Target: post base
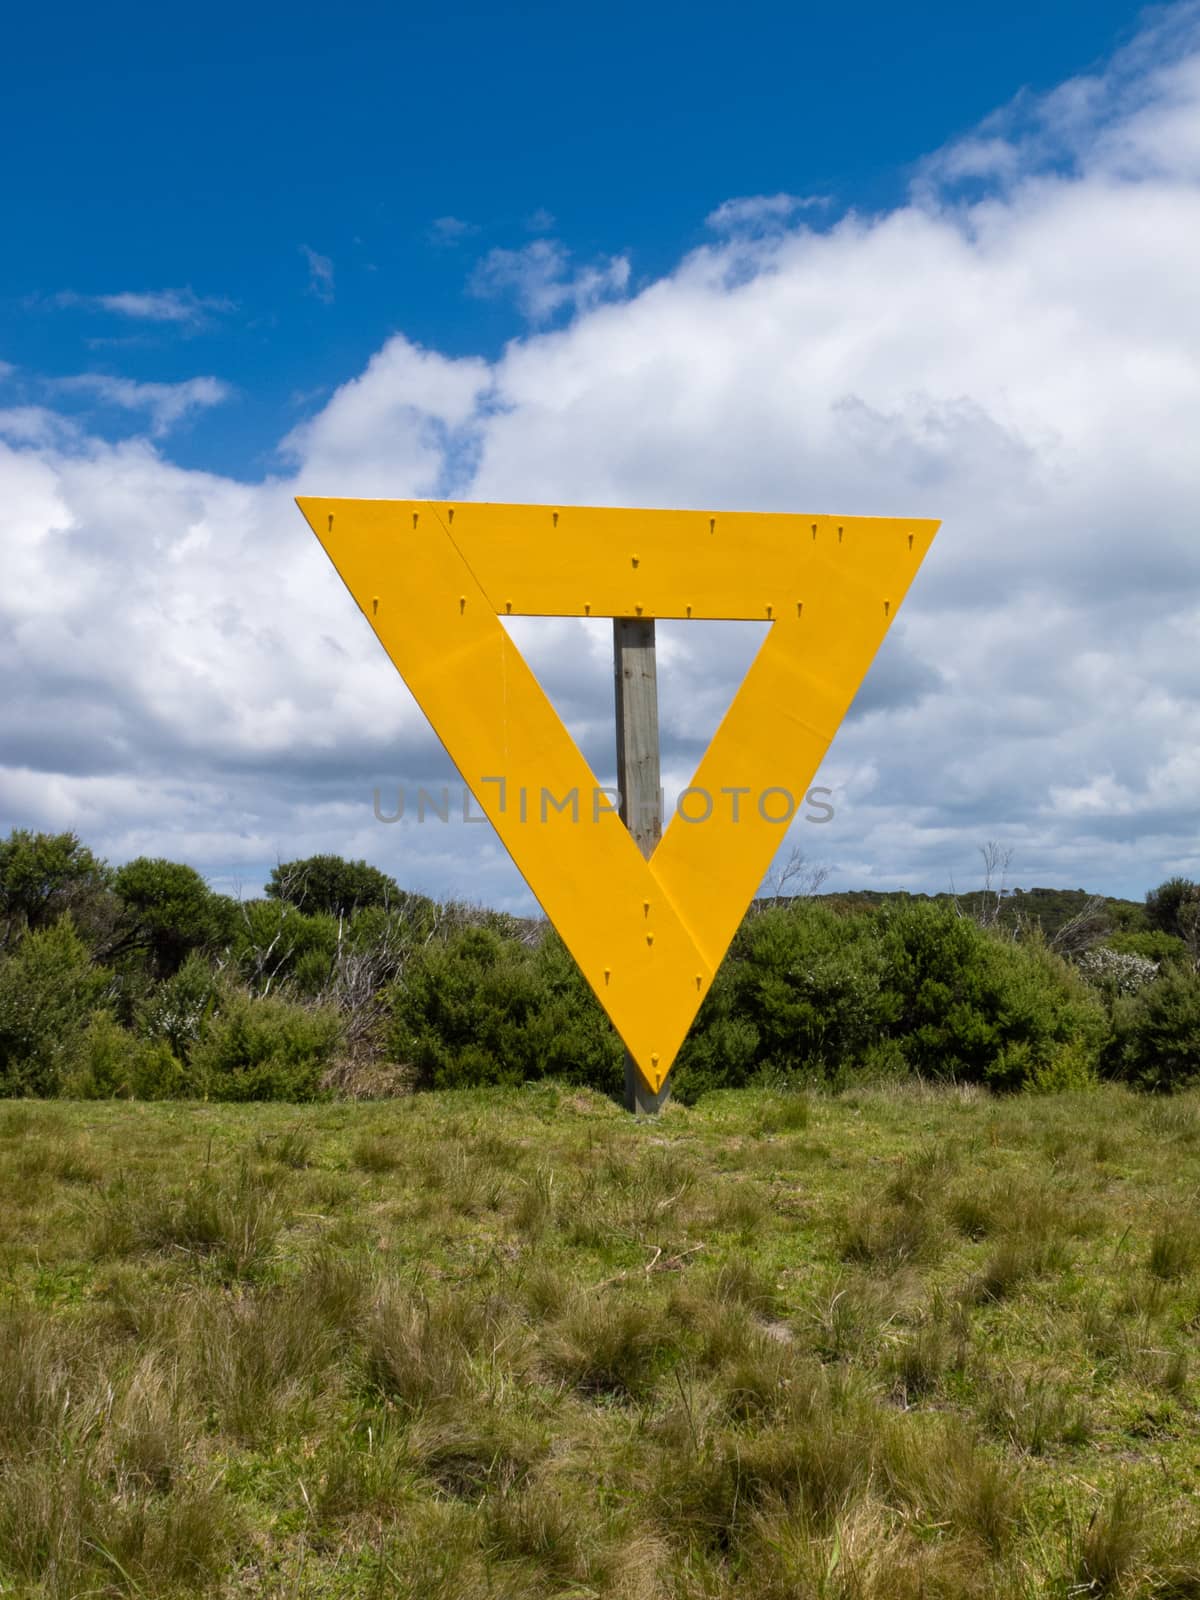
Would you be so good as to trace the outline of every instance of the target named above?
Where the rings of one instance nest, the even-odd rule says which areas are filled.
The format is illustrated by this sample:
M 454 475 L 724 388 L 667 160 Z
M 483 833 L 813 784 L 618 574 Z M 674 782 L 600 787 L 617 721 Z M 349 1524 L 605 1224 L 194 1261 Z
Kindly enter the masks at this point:
M 652 1090 L 642 1075 L 630 1053 L 625 1051 L 625 1084 L 624 1101 L 625 1109 L 639 1116 L 657 1116 L 670 1098 L 670 1080 L 668 1075 L 657 1092 Z

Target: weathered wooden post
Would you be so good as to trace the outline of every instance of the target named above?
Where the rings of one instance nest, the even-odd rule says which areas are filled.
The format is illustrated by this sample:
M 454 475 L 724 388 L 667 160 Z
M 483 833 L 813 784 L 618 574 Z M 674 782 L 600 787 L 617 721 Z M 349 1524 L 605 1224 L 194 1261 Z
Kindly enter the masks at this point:
M 619 617 L 613 619 L 614 676 L 616 719 L 617 782 L 621 799 L 620 816 L 645 858 L 649 861 L 662 836 L 662 807 L 654 620 Z M 625 1108 L 636 1114 L 657 1115 L 670 1096 L 669 1078 L 665 1078 L 657 1093 L 650 1088 L 628 1049 L 625 1054 Z

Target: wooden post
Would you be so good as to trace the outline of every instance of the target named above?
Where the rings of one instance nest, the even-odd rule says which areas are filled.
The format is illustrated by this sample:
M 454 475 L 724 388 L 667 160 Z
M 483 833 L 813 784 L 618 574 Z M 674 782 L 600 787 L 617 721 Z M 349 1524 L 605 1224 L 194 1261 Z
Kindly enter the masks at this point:
M 617 783 L 621 798 L 621 817 L 645 858 L 650 858 L 662 835 L 662 809 L 654 620 L 617 617 L 613 623 L 617 758 Z M 656 1115 L 669 1098 L 669 1078 L 656 1093 L 652 1092 L 627 1050 L 625 1057 L 625 1107 L 636 1114 Z

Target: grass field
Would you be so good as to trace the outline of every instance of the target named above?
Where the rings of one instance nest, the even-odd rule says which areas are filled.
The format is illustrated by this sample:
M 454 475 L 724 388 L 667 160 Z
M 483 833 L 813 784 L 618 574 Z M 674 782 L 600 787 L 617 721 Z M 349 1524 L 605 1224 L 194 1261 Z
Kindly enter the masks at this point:
M 528 1091 L 427 1096 L 375 1105 L 273 1106 L 11 1103 L 0 1110 L 0 1593 L 36 1596 L 179 1595 L 522 1597 L 703 1597 L 1200 1596 L 1200 1398 L 1190 1357 L 1200 1319 L 1200 1100 L 1138 1098 L 1116 1090 L 1002 1101 L 956 1092 L 862 1091 L 828 1099 L 731 1092 L 638 1126 L 600 1097 L 542 1086 Z

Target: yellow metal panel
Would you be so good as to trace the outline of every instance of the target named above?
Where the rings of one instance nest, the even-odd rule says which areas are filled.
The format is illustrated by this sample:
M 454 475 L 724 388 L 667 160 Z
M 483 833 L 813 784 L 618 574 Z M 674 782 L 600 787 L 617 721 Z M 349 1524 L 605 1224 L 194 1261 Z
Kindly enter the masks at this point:
M 428 503 L 425 511 L 438 516 L 499 614 L 775 620 L 819 601 L 840 572 L 869 584 L 880 600 L 891 597 L 888 588 L 912 578 L 938 526 L 930 521 L 775 514 L 443 503 Z
M 939 525 L 926 521 L 305 498 L 300 508 L 654 1090 L 660 1087 L 733 933 L 766 872 L 782 835 L 783 790 L 800 803 Z M 773 624 L 692 782 L 715 800 L 711 819 L 701 824 L 676 815 L 648 864 L 614 812 L 593 807 L 596 780 L 498 619 L 509 614 L 759 617 Z M 579 812 L 542 803 L 543 792 L 560 799 L 579 794 Z M 733 788 L 750 790 L 734 812 Z

